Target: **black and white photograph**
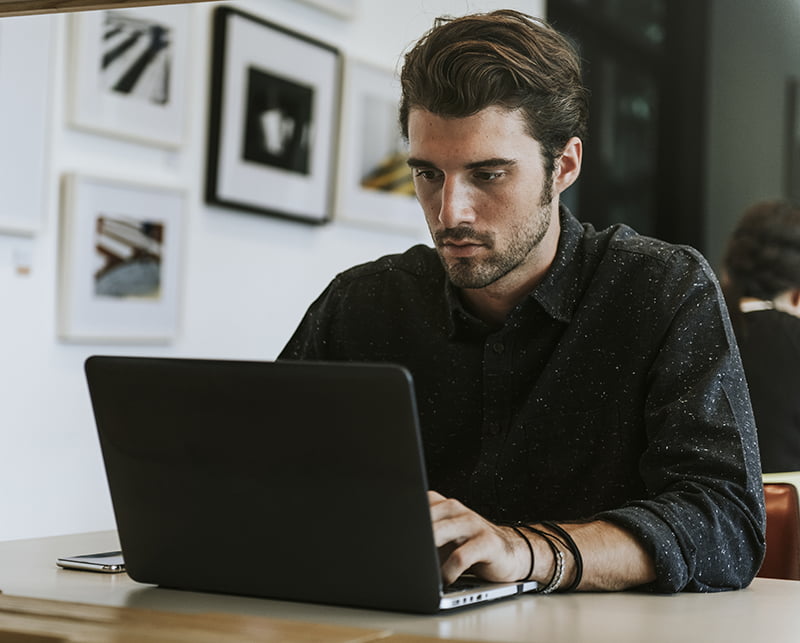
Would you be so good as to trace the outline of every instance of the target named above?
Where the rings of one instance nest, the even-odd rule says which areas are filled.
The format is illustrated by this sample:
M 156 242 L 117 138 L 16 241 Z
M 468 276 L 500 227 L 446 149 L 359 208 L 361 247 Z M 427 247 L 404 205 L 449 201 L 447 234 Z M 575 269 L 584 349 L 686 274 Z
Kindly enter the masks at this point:
M 185 198 L 183 190 L 167 186 L 150 185 L 80 174 L 64 176 L 60 248 L 59 319 L 59 336 L 66 341 L 96 341 L 118 343 L 163 343 L 175 337 L 178 326 Z
M 337 135 L 340 80 L 340 54 L 335 48 L 256 17 L 228 7 L 220 7 L 215 10 L 206 190 L 206 202 L 250 212 L 294 219 L 309 223 L 324 223 L 332 217 L 334 153 Z
M 310 137 L 313 94 L 313 88 L 269 73 L 254 67 L 248 69 L 246 112 L 243 146 L 245 160 L 283 169 L 305 175 L 309 174 Z
M 162 6 L 75 13 L 71 18 L 71 44 L 72 60 L 68 107 L 70 123 L 79 128 L 165 147 L 178 147 L 184 140 L 188 64 L 189 8 L 184 6 Z
M 170 100 L 170 88 L 169 83 L 173 53 L 173 29 L 156 21 L 129 16 L 124 11 L 112 10 L 104 12 L 103 30 L 98 35 L 101 40 L 100 78 L 105 90 L 166 106 Z
M 398 105 L 400 97 L 399 81 L 392 71 L 354 58 L 348 58 L 345 65 L 344 90 L 337 186 L 336 219 L 370 227 L 378 227 L 399 232 L 427 234 L 425 220 L 415 195 L 411 171 L 407 164 L 407 146 L 401 135 L 398 120 Z

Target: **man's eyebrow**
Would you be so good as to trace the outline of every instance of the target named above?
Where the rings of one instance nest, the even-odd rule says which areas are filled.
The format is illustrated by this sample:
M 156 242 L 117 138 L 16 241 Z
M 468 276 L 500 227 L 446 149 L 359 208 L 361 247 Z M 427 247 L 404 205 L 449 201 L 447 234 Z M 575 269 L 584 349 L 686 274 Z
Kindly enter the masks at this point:
M 504 158 L 492 158 L 488 159 L 469 163 L 464 167 L 467 169 L 473 169 L 485 167 L 489 167 L 512 166 L 516 164 L 516 160 Z
M 410 167 L 433 167 L 433 164 L 425 160 L 413 157 L 407 158 L 407 165 Z
M 469 163 L 465 165 L 465 169 L 474 169 L 484 167 L 489 167 L 512 166 L 517 164 L 517 161 L 513 159 L 501 158 L 491 158 Z M 415 157 L 410 157 L 407 161 L 408 166 L 413 167 L 436 167 L 434 163 Z

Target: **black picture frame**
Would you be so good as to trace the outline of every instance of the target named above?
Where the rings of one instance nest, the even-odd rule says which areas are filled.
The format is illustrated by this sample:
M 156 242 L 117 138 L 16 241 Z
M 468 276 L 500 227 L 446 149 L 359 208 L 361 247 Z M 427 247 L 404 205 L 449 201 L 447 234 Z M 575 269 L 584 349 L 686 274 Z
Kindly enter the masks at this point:
M 334 161 L 338 135 L 342 66 L 340 51 L 332 46 L 274 24 L 260 17 L 227 7 L 218 7 L 214 14 L 205 199 L 207 203 L 249 212 L 293 219 L 308 223 L 325 223 L 332 218 L 334 190 Z

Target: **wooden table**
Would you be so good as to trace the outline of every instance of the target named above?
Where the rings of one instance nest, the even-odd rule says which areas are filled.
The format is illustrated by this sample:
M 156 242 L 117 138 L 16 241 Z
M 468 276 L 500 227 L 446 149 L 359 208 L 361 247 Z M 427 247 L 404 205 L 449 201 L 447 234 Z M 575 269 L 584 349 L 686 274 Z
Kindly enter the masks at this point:
M 154 638 L 134 622 L 143 618 L 161 627 L 189 628 L 190 637 L 173 639 L 200 641 L 195 632 L 213 631 L 214 641 L 264 640 L 301 641 L 421 641 L 437 639 L 488 641 L 630 643 L 739 643 L 797 643 L 800 639 L 800 582 L 757 578 L 748 590 L 710 594 L 651 595 L 637 592 L 530 595 L 444 614 L 428 616 L 162 589 L 136 583 L 124 574 L 110 575 L 59 569 L 54 562 L 58 556 L 116 549 L 119 544 L 113 531 L 59 537 L 0 542 L 0 587 L 6 596 L 0 606 L 19 607 L 19 597 L 87 604 L 85 615 L 92 624 L 103 614 L 148 641 L 173 640 Z M 56 631 L 52 639 L 21 638 L 19 643 L 53 643 L 59 640 L 80 640 L 61 637 Z M 40 603 L 43 610 L 60 610 L 59 604 Z M 9 615 L 0 610 L 0 631 Z M 102 606 L 129 609 L 99 611 Z M 113 638 L 114 642 L 144 639 Z M 153 616 L 167 610 L 167 616 Z
M 354 626 L 328 625 L 236 614 L 210 613 L 195 614 L 121 607 L 102 606 L 71 602 L 0 595 L 0 641 L 7 643 L 129 643 L 147 641 L 162 643 L 233 643 L 272 642 L 313 643 L 321 641 L 333 643 L 433 643 L 441 639 L 395 633 L 385 630 L 372 630 Z

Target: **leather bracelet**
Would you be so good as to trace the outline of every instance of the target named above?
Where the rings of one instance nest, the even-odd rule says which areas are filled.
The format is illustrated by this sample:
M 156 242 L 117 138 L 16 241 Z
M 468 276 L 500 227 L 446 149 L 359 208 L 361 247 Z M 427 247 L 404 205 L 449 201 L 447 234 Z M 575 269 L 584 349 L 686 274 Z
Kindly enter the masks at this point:
M 547 594 L 556 591 L 559 587 L 564 575 L 564 554 L 559 550 L 554 541 L 554 537 L 548 533 L 528 525 L 522 525 L 527 529 L 543 538 L 553 553 L 555 566 L 553 574 L 546 586 L 538 590 L 538 593 Z
M 531 575 L 533 574 L 535 558 L 534 557 L 534 553 L 532 545 L 530 541 L 522 532 L 518 526 L 514 525 L 509 525 L 510 528 L 522 538 L 525 542 L 528 548 L 530 555 L 530 566 L 527 575 L 521 580 L 525 581 L 530 580 Z
M 568 532 L 560 525 L 554 522 L 544 520 L 541 524 L 555 532 L 565 540 L 564 544 L 572 554 L 575 562 L 575 576 L 570 585 L 564 588 L 564 591 L 574 591 L 579 585 L 582 579 L 583 569 L 583 562 L 581 553 L 574 540 Z

